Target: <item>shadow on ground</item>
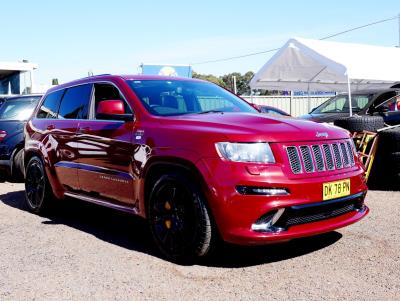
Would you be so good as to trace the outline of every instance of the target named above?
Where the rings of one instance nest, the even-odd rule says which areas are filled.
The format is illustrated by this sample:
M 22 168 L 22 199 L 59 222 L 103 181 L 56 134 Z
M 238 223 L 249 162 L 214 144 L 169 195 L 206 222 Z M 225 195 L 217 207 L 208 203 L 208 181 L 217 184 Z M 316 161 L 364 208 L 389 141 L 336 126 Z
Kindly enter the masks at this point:
M 77 200 L 67 199 L 68 200 L 58 202 L 50 212 L 44 216 L 45 220 L 41 222 L 48 226 L 62 224 L 85 232 L 105 241 L 127 249 L 144 253 L 161 258 L 152 241 L 146 222 L 140 218 L 135 217 L 128 214 Z M 343 236 L 337 232 L 331 232 L 322 235 L 306 238 L 298 239 L 285 243 L 253 247 L 242 247 L 225 244 L 221 245 L 213 255 L 198 262 L 201 265 L 213 267 L 238 268 L 263 264 L 285 260 L 307 254 L 325 248 L 338 241 Z M 25 203 L 23 190 L 0 195 L 0 201 L 9 206 L 25 211 L 28 211 Z

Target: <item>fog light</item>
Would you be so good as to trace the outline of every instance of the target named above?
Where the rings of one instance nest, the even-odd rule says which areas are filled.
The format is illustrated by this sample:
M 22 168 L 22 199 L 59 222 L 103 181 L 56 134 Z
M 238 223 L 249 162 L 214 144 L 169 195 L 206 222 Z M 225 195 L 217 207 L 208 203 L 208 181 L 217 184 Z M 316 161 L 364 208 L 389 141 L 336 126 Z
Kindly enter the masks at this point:
M 285 230 L 284 228 L 279 227 L 275 227 L 274 225 L 279 219 L 281 217 L 285 210 L 284 208 L 281 208 L 276 211 L 270 213 L 261 217 L 261 218 L 256 221 L 256 223 L 252 224 L 251 228 L 253 231 L 262 232 L 281 232 Z
M 282 188 L 277 188 L 261 187 L 241 186 L 236 186 L 236 190 L 241 194 L 246 195 L 266 195 L 271 196 L 284 195 L 288 195 L 289 193 L 288 189 Z

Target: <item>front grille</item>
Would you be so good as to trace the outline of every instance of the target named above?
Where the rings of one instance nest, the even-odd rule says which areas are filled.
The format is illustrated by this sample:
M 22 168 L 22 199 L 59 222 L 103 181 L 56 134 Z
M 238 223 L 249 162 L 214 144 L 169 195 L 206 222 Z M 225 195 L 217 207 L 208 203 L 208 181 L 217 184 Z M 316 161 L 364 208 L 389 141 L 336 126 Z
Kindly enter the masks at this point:
M 289 218 L 286 223 L 286 226 L 290 226 L 295 225 L 307 223 L 321 220 L 338 216 L 352 211 L 355 210 L 355 206 L 353 204 L 338 209 L 327 212 L 323 212 L 316 214 L 297 217 Z
M 274 225 L 274 226 L 284 228 L 286 229 L 291 226 L 314 222 L 335 217 L 357 210 L 361 210 L 364 208 L 363 201 L 366 194 L 360 193 L 359 194 L 336 200 L 319 202 L 320 203 L 312 203 L 303 205 L 287 207 L 282 215 Z
M 326 144 L 303 145 L 299 146 L 290 146 L 286 147 L 286 151 L 291 169 L 294 174 L 308 173 L 337 170 L 354 166 L 355 164 L 351 141 L 342 141 Z

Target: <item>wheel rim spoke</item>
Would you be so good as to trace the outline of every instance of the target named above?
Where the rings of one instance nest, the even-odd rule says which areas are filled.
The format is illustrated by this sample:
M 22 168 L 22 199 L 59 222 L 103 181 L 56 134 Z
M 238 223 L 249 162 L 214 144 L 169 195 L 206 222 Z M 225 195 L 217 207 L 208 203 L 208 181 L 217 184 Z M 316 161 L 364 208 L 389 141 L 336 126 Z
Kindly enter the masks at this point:
M 195 217 L 193 208 L 193 202 L 191 193 L 184 186 L 174 183 L 167 183 L 159 189 L 155 196 L 152 207 L 153 211 L 152 222 L 154 231 L 157 238 L 167 251 L 177 254 L 184 252 L 186 246 L 191 242 L 194 237 L 194 233 Z M 168 201 L 168 206 L 165 205 Z

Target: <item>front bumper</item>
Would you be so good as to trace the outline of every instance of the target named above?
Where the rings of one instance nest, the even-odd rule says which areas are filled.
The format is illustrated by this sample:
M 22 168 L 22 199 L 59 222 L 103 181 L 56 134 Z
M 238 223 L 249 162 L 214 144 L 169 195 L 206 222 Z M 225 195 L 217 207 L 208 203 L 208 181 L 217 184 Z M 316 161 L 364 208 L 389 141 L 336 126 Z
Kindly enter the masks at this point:
M 280 165 L 261 166 L 255 167 L 248 164 L 226 162 L 218 158 L 208 158 L 198 162 L 198 166 L 210 190 L 208 197 L 210 207 L 221 235 L 225 241 L 242 245 L 265 244 L 325 233 L 343 227 L 356 222 L 368 214 L 369 209 L 363 204 L 367 189 L 364 178 L 364 171 L 360 165 L 338 172 L 323 176 L 311 175 L 301 178 L 287 178 Z M 350 196 L 329 201 L 322 201 L 322 191 L 323 183 L 336 181 L 343 179 L 350 179 L 351 185 Z M 264 216 L 277 211 L 285 207 L 285 211 L 279 219 L 276 225 L 280 231 L 260 231 L 252 230 L 252 225 L 258 221 Z M 288 195 L 277 195 L 273 196 L 259 195 L 242 195 L 235 188 L 239 186 L 257 187 L 280 188 L 290 191 Z M 314 208 L 336 202 L 340 205 L 340 201 L 347 202 L 344 206 L 332 207 L 325 211 Z M 285 220 L 291 219 L 291 222 L 285 224 Z M 350 203 L 355 206 L 349 208 Z M 259 173 L 253 172 L 258 169 Z M 289 216 L 290 211 L 293 216 Z

